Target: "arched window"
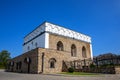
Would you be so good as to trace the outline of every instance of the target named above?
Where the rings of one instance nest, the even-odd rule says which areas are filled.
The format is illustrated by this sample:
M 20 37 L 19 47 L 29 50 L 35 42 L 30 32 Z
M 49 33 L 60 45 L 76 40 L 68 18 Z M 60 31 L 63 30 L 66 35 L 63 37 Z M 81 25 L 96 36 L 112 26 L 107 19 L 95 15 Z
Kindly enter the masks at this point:
M 36 49 L 38 46 L 37 41 L 35 44 Z
M 24 59 L 24 61 L 26 64 L 30 64 L 31 62 L 31 58 L 27 57 Z
M 62 51 L 63 51 L 63 44 L 60 40 L 57 44 L 57 50 Z
M 71 46 L 71 56 L 76 57 L 76 47 L 73 43 Z
M 55 58 L 51 58 L 49 61 L 49 64 L 50 68 L 55 68 L 56 59 Z
M 16 69 L 21 69 L 22 65 L 22 62 L 20 61 L 16 63 Z
M 26 63 L 27 69 L 28 74 L 29 73 L 31 69 L 30 67 L 31 65 L 31 58 L 29 57 L 25 57 L 24 60 L 25 65 Z
M 14 61 L 10 62 L 10 66 L 14 66 L 14 62 L 12 62 Z
M 82 50 L 82 54 L 83 58 L 86 58 L 87 57 L 86 50 L 86 49 L 83 45 Z

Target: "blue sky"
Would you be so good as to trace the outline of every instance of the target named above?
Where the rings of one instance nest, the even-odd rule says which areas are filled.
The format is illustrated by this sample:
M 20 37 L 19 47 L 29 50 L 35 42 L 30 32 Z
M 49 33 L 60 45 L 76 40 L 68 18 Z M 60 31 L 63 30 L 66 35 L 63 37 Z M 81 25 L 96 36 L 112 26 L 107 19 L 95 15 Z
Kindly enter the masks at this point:
M 45 21 L 51 22 L 60 25 L 78 32 L 86 34 L 92 37 L 93 51 L 94 56 L 101 54 L 110 52 L 118 54 L 120 54 L 120 0 L 0 0 L 0 51 L 3 50 L 8 50 L 11 54 L 12 58 L 23 53 L 22 52 L 23 37 L 34 29 L 40 24 Z

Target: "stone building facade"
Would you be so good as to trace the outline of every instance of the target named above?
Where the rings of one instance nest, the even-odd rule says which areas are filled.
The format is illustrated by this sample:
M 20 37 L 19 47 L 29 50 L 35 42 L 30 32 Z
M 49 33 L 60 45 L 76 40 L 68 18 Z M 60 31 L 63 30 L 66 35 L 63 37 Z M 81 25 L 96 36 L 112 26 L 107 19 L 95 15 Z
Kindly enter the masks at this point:
M 7 70 L 10 71 L 16 72 L 33 73 L 59 73 L 63 71 L 65 70 L 63 69 L 73 66 L 79 69 L 82 69 L 84 65 L 85 66 L 89 66 L 89 65 L 91 62 L 87 60 L 92 60 L 93 56 L 92 57 L 92 52 L 91 37 L 88 36 L 74 31 L 70 30 L 54 24 L 47 22 L 45 22 L 43 23 L 30 33 L 24 37 L 24 42 L 23 47 L 24 51 L 21 55 L 9 60 Z M 69 62 L 74 62 L 73 65 Z M 86 64 L 85 62 L 84 64 L 85 61 L 86 60 Z M 70 63 L 67 63 L 68 62 Z

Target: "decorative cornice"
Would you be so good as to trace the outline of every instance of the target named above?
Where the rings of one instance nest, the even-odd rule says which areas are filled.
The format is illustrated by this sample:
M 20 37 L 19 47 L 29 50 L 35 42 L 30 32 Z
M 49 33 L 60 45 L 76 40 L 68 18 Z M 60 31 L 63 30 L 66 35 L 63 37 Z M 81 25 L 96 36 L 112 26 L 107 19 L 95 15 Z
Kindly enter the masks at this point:
M 72 38 L 83 41 L 91 43 L 91 37 L 88 36 L 77 32 L 73 31 L 69 29 L 64 28 L 60 26 L 52 24 L 48 22 L 46 22 L 45 25 L 46 26 L 45 30 L 48 32 L 50 32 L 54 34 L 54 33 L 60 35 Z
M 37 36 L 38 38 L 38 34 L 39 35 L 44 32 L 47 32 L 60 35 L 63 36 L 75 39 L 86 42 L 91 43 L 91 37 L 88 36 L 77 32 L 73 31 L 69 29 L 64 28 L 60 26 L 47 22 L 45 22 L 42 24 L 34 30 L 24 38 L 24 43 L 27 43 L 32 40 Z

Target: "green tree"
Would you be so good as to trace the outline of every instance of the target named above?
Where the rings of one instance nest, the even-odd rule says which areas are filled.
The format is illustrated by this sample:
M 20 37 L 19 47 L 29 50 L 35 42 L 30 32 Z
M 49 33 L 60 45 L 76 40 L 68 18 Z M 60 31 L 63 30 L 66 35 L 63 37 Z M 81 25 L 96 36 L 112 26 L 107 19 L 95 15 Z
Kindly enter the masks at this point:
M 5 67 L 8 59 L 10 59 L 10 53 L 6 50 L 4 50 L 0 52 L 0 65 Z

